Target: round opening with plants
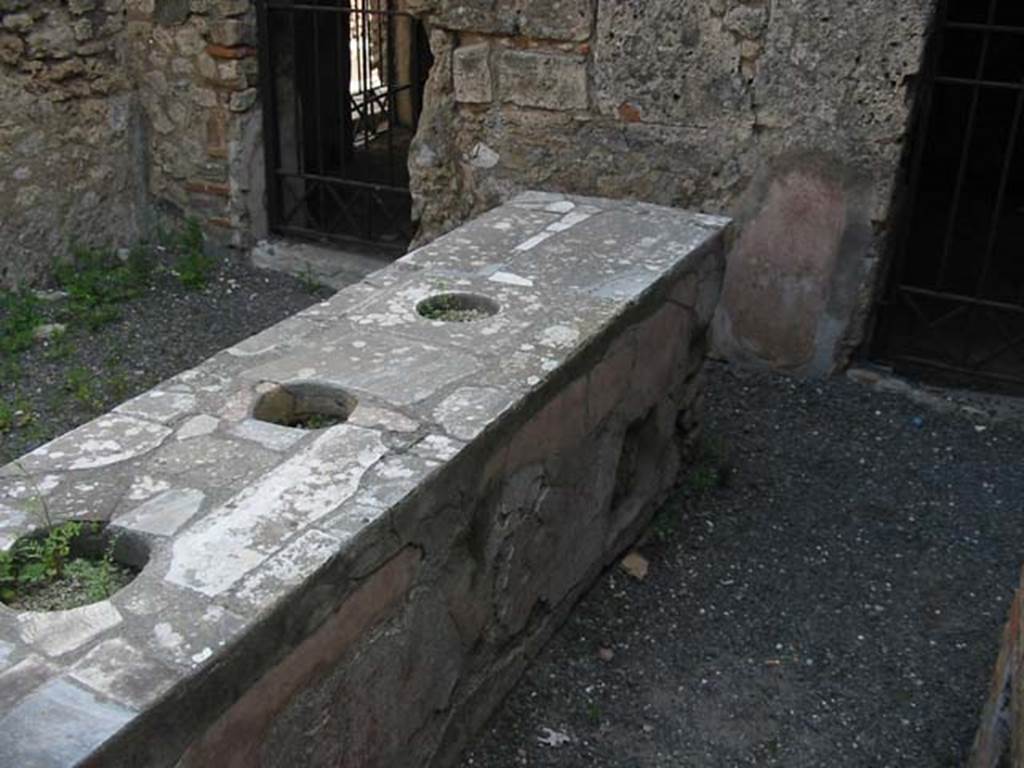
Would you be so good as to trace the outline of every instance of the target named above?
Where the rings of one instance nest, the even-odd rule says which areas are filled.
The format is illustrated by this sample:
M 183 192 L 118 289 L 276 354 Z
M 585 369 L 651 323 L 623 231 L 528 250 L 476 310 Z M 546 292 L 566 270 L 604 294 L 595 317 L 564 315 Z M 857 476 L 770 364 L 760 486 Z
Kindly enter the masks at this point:
M 124 532 L 110 530 L 104 522 L 70 521 L 48 526 L 33 534 L 20 538 L 6 551 L 0 553 L 0 601 L 12 609 L 26 611 L 48 611 L 72 609 L 107 599 L 131 582 L 148 561 L 148 549 L 138 538 Z
M 295 382 L 277 386 L 262 395 L 253 407 L 253 419 L 289 427 L 313 430 L 322 429 L 343 423 L 350 417 L 357 404 L 356 398 L 341 388 L 316 382 Z
M 444 293 L 432 296 L 419 302 L 416 308 L 419 315 L 427 319 L 446 322 L 470 322 L 483 320 L 496 314 L 499 310 L 498 304 L 487 297 L 466 293 Z

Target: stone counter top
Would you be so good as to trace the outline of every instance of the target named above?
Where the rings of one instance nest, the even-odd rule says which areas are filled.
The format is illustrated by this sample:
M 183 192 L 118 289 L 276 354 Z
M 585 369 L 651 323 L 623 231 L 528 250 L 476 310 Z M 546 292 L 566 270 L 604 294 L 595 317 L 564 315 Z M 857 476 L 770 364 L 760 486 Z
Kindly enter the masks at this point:
M 699 280 L 678 291 L 674 277 L 689 269 L 707 269 L 695 256 L 720 246 L 725 219 L 645 205 L 528 192 L 329 299 L 219 354 L 0 470 L 0 547 L 36 529 L 41 502 L 54 519 L 102 520 L 148 550 L 148 562 L 136 580 L 107 600 L 69 611 L 37 613 L 0 610 L 0 765 L 70 765 L 86 758 L 176 700 L 184 701 L 207 680 L 236 681 L 208 711 L 167 725 L 166 744 L 137 764 L 172 763 L 213 717 L 325 620 L 343 598 L 316 591 L 334 584 L 338 595 L 380 566 L 403 541 L 410 500 L 463 455 L 529 415 L 578 372 L 592 349 L 603 355 L 609 336 L 646 298 L 662 290 L 664 301 L 709 317 L 718 289 L 701 291 Z M 257 402 L 279 396 L 282 387 L 345 399 L 348 420 L 323 429 L 300 429 L 256 419 Z M 420 301 L 439 294 L 481 296 L 497 305 L 497 313 L 475 322 L 430 321 L 416 312 Z M 600 418 L 601 387 L 586 390 L 585 420 Z

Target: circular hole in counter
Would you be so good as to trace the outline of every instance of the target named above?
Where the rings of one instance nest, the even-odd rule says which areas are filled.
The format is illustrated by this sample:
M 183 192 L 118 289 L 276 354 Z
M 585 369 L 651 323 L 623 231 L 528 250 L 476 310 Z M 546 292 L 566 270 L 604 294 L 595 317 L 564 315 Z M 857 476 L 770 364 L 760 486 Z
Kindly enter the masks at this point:
M 468 293 L 443 293 L 433 295 L 419 302 L 416 307 L 417 313 L 426 319 L 447 322 L 471 322 L 483 320 L 497 314 L 500 309 L 499 305 L 490 298 L 480 295 Z
M 254 419 L 288 427 L 315 430 L 337 425 L 346 422 L 357 406 L 358 401 L 353 395 L 338 387 L 318 382 L 296 382 L 278 385 L 261 395 L 254 407 L 252 415 Z
M 10 548 L 0 554 L 0 602 L 12 609 L 22 611 L 53 611 L 73 609 L 108 599 L 133 581 L 149 560 L 149 547 L 143 538 L 133 533 L 108 526 L 106 522 L 74 520 L 50 525 L 16 540 Z

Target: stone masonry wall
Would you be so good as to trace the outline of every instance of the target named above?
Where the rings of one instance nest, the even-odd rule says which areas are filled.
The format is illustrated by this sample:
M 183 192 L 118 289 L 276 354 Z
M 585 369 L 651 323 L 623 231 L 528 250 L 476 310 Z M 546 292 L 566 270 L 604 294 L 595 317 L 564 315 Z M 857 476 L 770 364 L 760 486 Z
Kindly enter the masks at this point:
M 211 240 L 241 246 L 252 244 L 252 234 L 263 231 L 261 113 L 256 104 L 258 77 L 255 12 L 253 0 L 127 0 L 126 42 L 128 75 L 137 86 L 147 129 L 148 190 L 157 218 L 198 217 Z
M 130 85 L 124 73 L 119 35 L 123 28 L 123 0 L 0 0 L 0 286 L 11 286 L 37 278 L 73 241 L 93 245 L 116 240 L 130 241 L 137 236 L 141 185 L 136 147 L 137 126 Z
M 264 182 L 254 2 L 243 0 L 0 0 L 0 215 L 0 287 L 44 280 L 52 261 L 67 254 L 69 244 L 128 246 L 143 236 L 153 236 L 158 226 L 173 227 L 190 215 L 199 219 L 211 242 L 245 247 L 265 232 Z
M 890 209 L 933 1 L 894 4 L 886 0 L 794 0 L 782 3 L 759 0 L 489 0 L 414 0 L 410 8 L 428 23 L 436 59 L 421 130 L 410 159 L 422 240 L 427 240 L 525 187 L 632 198 L 735 215 L 741 229 L 730 253 L 723 303 L 716 321 L 716 345 L 722 353 L 741 360 L 807 374 L 822 374 L 847 357 L 860 340 L 891 218 Z

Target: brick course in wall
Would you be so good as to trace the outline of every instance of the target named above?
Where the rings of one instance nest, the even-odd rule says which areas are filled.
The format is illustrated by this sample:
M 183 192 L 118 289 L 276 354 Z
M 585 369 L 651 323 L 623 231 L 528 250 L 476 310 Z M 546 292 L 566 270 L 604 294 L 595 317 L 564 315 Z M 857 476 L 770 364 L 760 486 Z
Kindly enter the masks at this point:
M 222 243 L 243 246 L 251 245 L 253 231 L 260 229 L 248 201 L 252 187 L 262 188 L 262 167 L 252 155 L 259 133 L 257 38 L 254 5 L 248 0 L 198 0 L 182 1 L 126 0 L 126 54 L 128 70 L 136 86 L 147 125 L 148 191 L 159 215 L 174 217 L 196 216 L 210 237 Z

